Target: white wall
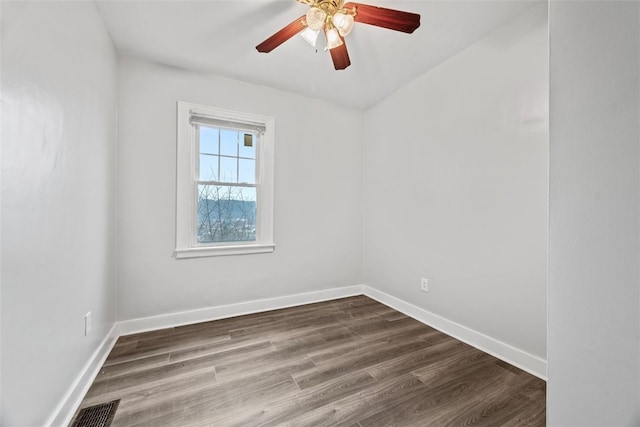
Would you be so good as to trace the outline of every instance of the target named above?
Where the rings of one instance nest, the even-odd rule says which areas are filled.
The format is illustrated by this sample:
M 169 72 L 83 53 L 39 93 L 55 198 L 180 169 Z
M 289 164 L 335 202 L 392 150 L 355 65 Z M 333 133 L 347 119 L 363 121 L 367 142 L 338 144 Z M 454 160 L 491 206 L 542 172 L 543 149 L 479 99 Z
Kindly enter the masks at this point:
M 364 213 L 364 280 L 366 284 L 542 359 L 546 357 L 547 191 L 548 138 L 547 107 L 547 12 L 544 3 L 506 24 L 431 71 L 405 86 L 366 113 L 364 119 Z M 420 291 L 420 276 L 429 278 L 430 291 L 425 294 Z
M 122 320 L 358 284 L 362 282 L 362 250 L 361 113 L 309 98 L 211 75 L 205 75 L 124 57 L 120 59 L 119 162 L 119 266 L 118 317 Z M 178 100 L 275 117 L 275 237 L 276 249 L 273 254 L 264 254 L 176 260 L 173 256 L 175 244 L 176 132 L 176 104 Z
M 548 377 L 548 425 L 553 426 L 640 426 L 640 224 L 640 152 L 639 148 L 640 130 L 640 15 L 638 2 L 591 1 L 579 2 L 552 1 L 550 12 L 550 227 Z
M 2 273 L 1 327 L 2 331 L 2 401 L 0 409 L 0 424 L 8 426 L 41 426 L 59 403 L 80 371 L 115 321 L 115 243 L 114 238 L 116 94 L 117 72 L 115 52 L 94 5 L 87 2 L 52 3 L 2 2 Z M 84 337 L 84 314 L 89 311 L 93 312 L 93 332 Z

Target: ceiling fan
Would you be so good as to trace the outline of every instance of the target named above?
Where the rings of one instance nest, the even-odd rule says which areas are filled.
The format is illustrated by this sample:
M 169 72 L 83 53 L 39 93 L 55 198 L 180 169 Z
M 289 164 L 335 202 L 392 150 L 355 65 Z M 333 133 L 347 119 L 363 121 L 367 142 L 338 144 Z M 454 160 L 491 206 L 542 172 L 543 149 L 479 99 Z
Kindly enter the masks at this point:
M 259 52 L 268 53 L 298 33 L 314 47 L 320 31 L 324 31 L 326 38 L 326 46 L 325 50 L 329 50 L 336 70 L 344 70 L 351 64 L 344 39 L 351 31 L 355 22 L 367 24 L 407 33 L 411 33 L 420 26 L 420 15 L 418 14 L 357 3 L 351 2 L 346 3 L 342 0 L 296 0 L 310 6 L 306 14 L 298 18 L 255 47 Z

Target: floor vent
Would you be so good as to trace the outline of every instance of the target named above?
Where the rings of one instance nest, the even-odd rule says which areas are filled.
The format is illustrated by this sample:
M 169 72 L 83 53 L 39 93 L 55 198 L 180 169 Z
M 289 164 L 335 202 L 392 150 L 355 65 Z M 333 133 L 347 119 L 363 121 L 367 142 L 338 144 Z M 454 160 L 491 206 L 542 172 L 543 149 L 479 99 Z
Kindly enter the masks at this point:
M 109 427 L 115 415 L 115 413 L 120 401 L 119 399 L 114 401 L 109 402 L 89 407 L 84 408 L 80 410 L 74 421 L 69 427 Z

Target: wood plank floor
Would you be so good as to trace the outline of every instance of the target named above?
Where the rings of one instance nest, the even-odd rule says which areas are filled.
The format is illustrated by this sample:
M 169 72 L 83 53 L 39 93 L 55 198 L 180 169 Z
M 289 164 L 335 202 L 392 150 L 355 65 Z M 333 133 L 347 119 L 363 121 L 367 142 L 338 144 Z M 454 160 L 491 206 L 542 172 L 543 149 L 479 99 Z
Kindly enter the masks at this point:
M 444 426 L 448 425 L 523 426 L 545 426 L 546 383 L 542 380 L 454 339 L 365 296 L 348 298 L 121 337 L 115 346 L 82 403 L 81 408 L 121 398 L 112 427 L 133 426 L 267 426 L 278 425 L 301 426 Z

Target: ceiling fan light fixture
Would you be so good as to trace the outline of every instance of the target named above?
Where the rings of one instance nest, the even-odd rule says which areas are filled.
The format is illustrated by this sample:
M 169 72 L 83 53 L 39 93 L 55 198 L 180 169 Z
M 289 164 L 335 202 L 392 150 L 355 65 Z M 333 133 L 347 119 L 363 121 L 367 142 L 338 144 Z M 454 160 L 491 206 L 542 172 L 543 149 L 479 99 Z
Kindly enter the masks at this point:
M 340 46 L 344 44 L 337 29 L 335 28 L 331 28 L 326 30 L 326 40 L 327 38 L 326 50 L 332 49 Z
M 299 33 L 315 48 L 319 31 L 324 31 L 326 39 L 325 51 L 329 50 L 335 70 L 343 70 L 351 65 L 345 38 L 351 31 L 355 22 L 410 34 L 420 27 L 420 15 L 415 13 L 341 0 L 297 0 L 298 2 L 310 6 L 306 13 L 285 26 L 256 46 L 257 52 L 268 53 Z
M 350 33 L 353 28 L 354 24 L 354 18 L 352 15 L 339 12 L 334 14 L 332 18 L 332 22 L 337 29 L 339 33 L 342 37 L 346 37 Z
M 311 7 L 306 14 L 306 20 L 308 27 L 314 30 L 318 31 L 322 29 L 325 25 L 326 13 L 318 7 Z
M 317 40 L 319 35 L 320 30 L 314 30 L 309 27 L 308 27 L 300 33 L 301 37 L 308 43 L 313 47 L 316 47 Z

